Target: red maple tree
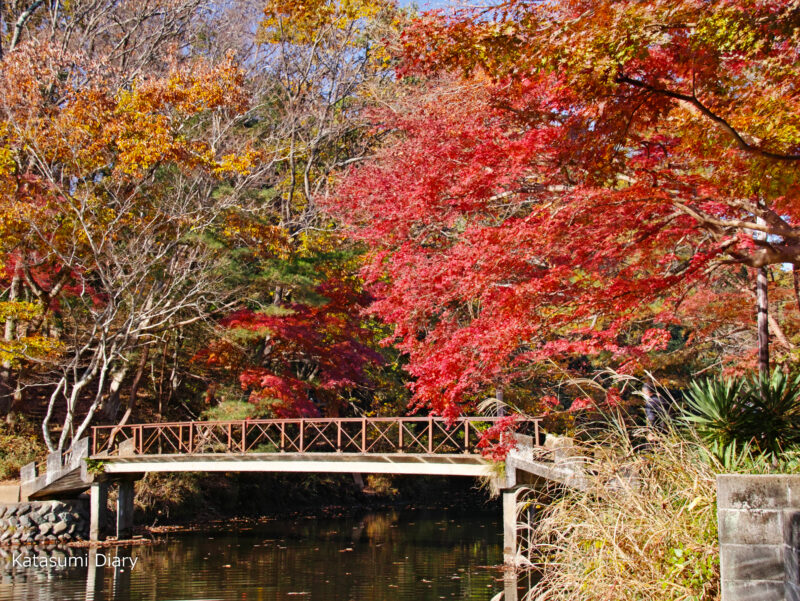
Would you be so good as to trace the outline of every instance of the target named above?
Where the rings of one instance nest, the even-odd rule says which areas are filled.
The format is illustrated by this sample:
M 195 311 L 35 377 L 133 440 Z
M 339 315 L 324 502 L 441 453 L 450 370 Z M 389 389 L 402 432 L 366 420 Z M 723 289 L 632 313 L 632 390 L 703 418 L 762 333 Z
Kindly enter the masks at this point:
M 389 144 L 369 163 L 350 172 L 330 206 L 374 252 L 365 274 L 378 299 L 372 311 L 396 326 L 394 340 L 408 356 L 416 402 L 450 416 L 489 386 L 525 377 L 532 364 L 573 355 L 599 355 L 629 370 L 646 361 L 649 353 L 667 347 L 677 308 L 691 289 L 708 285 L 732 263 L 753 268 L 800 261 L 800 232 L 797 228 L 800 157 L 800 95 L 785 82 L 798 76 L 797 11 L 783 1 L 698 2 L 570 1 L 541 4 L 512 0 L 492 9 L 462 11 L 450 19 L 428 14 L 406 33 L 406 54 L 401 73 L 427 77 L 407 103 L 376 115 L 376 126 L 392 132 Z

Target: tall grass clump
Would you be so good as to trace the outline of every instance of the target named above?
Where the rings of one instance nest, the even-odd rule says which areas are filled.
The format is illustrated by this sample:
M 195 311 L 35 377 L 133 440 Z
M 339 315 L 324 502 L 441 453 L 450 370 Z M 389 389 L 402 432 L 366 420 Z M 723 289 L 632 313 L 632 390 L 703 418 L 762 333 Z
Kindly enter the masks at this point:
M 715 469 L 699 443 L 668 429 L 633 431 L 618 418 L 581 442 L 583 468 L 591 475 L 589 489 L 582 491 L 563 491 L 546 502 L 539 519 L 533 526 L 538 543 L 530 560 L 542 577 L 525 598 L 531 601 L 704 601 L 717 599 L 719 577 L 716 508 Z

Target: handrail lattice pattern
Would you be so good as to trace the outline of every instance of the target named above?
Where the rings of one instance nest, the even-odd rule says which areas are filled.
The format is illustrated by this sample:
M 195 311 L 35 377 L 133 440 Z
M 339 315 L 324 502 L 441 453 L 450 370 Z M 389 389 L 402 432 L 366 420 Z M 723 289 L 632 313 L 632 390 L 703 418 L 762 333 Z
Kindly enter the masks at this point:
M 367 418 L 310 418 L 208 422 L 179 422 L 92 427 L 92 455 L 113 454 L 124 442 L 129 452 L 139 455 L 275 452 L 316 453 L 393 453 L 460 454 L 478 453 L 477 445 L 483 432 L 501 419 L 493 417 L 461 417 L 451 421 L 438 417 L 371 417 Z M 517 431 L 531 435 L 539 441 L 539 418 L 518 418 Z

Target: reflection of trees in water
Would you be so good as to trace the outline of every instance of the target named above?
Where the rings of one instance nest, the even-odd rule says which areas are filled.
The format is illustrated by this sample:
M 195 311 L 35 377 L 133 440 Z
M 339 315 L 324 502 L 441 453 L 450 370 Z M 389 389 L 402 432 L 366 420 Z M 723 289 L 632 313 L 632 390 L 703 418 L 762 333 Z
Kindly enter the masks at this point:
M 136 547 L 125 551 L 140 558 L 134 573 L 116 574 L 110 569 L 98 569 L 90 583 L 85 568 L 76 576 L 40 588 L 43 594 L 16 586 L 13 591 L 0 583 L 0 601 L 72 599 L 186 599 L 199 598 L 285 600 L 288 593 L 308 592 L 312 599 L 340 600 L 367 599 L 374 601 L 423 601 L 443 596 L 449 599 L 490 599 L 498 590 L 498 571 L 479 567 L 501 563 L 499 528 L 483 515 L 444 517 L 442 513 L 390 512 L 368 514 L 359 519 L 277 521 L 238 534 L 225 532 L 172 535 L 164 545 Z

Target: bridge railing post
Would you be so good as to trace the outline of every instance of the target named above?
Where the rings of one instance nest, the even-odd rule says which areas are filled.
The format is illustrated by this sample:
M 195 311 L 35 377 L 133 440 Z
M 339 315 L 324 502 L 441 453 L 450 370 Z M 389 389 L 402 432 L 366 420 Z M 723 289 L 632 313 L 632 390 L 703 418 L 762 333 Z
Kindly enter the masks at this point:
M 366 453 L 367 433 L 367 418 L 362 416 L 361 441 L 362 441 L 361 448 L 361 453 Z
M 246 440 L 247 424 L 247 420 L 243 420 L 241 424 L 241 452 L 243 455 L 246 451 Z
M 428 453 L 431 454 L 433 453 L 434 443 L 434 431 L 433 427 L 434 425 L 433 416 L 429 416 L 428 421 Z
M 464 422 L 464 453 L 467 454 L 469 453 L 469 419 L 465 417 Z
M 300 418 L 299 429 L 300 429 L 299 434 L 299 452 L 303 454 L 304 450 L 305 420 Z
M 337 444 L 336 451 L 341 454 L 342 451 L 342 429 L 343 425 L 341 420 L 337 419 L 336 421 L 337 425 Z
M 193 429 L 194 421 L 190 421 L 188 428 L 188 450 L 189 454 L 193 454 L 194 446 L 194 442 Z
M 404 453 L 403 447 L 404 443 L 403 436 L 403 431 L 404 427 L 402 417 L 398 421 L 399 430 L 398 441 L 398 453 Z

